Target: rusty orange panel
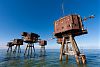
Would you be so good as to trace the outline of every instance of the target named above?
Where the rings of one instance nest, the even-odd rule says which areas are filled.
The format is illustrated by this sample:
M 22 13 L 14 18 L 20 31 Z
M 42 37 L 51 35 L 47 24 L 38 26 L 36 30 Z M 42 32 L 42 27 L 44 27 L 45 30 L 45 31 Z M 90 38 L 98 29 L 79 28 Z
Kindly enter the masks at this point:
M 54 34 L 65 32 L 70 31 L 76 30 L 80 30 L 82 26 L 82 22 L 80 21 L 80 17 L 77 15 L 70 15 L 63 17 L 59 19 L 56 21 L 55 20 L 54 27 Z
M 47 41 L 43 40 L 40 40 L 39 43 L 39 45 L 43 46 L 47 45 Z

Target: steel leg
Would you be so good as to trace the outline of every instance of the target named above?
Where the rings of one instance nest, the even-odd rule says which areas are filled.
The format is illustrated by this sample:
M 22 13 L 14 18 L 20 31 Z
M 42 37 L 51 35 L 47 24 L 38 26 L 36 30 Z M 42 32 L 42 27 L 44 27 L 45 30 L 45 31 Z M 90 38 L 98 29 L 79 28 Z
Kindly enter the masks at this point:
M 28 45 L 27 43 L 27 47 L 26 47 L 24 55 L 26 54 L 28 46 Z
M 68 54 L 68 43 L 66 43 L 66 51 Z M 66 62 L 68 62 L 68 55 L 66 55 Z
M 33 43 L 33 48 L 35 54 L 35 50 L 34 45 Z
M 62 61 L 63 51 L 65 39 L 65 37 L 63 37 L 62 46 L 61 44 L 60 53 L 60 61 Z
M 32 54 L 32 45 L 31 47 L 31 56 Z
M 74 52 L 77 64 L 78 63 L 79 65 L 79 57 L 77 53 L 77 50 L 76 45 L 73 40 L 74 39 L 72 35 L 68 35 L 70 36 L 70 41 L 71 41 Z
M 9 52 L 9 48 L 11 47 L 8 47 L 7 52 Z
M 28 55 L 29 55 L 30 51 L 30 45 L 29 43 Z
M 15 48 L 13 52 L 17 53 L 16 52 L 17 46 L 15 46 Z

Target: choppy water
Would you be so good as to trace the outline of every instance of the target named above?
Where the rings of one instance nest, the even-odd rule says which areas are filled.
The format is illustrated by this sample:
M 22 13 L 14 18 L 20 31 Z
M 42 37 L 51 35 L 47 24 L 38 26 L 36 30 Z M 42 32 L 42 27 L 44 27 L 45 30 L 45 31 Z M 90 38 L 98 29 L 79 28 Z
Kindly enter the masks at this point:
M 86 65 L 80 64 L 77 65 L 75 61 L 75 60 L 74 56 L 70 56 L 67 64 L 64 57 L 63 60 L 62 64 L 59 60 L 59 50 L 47 50 L 46 52 L 46 56 L 44 57 L 42 56 L 41 58 L 39 50 L 36 50 L 36 54 L 35 57 L 32 58 L 28 57 L 24 57 L 23 53 L 24 55 L 24 51 L 23 49 L 21 54 L 14 54 L 16 55 L 8 53 L 8 55 L 6 51 L 7 50 L 4 50 L 0 49 L 0 67 L 100 67 L 100 50 L 95 50 L 97 49 L 93 50 L 95 49 L 91 50 L 86 50 L 88 49 L 84 50 L 84 52 L 87 58 L 87 64 Z

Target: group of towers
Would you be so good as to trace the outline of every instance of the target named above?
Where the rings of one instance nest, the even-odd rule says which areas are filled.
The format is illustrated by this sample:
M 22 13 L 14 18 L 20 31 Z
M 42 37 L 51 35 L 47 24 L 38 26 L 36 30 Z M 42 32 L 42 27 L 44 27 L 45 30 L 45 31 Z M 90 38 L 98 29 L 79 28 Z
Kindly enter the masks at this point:
M 37 35 L 39 34 L 33 33 L 22 32 L 21 36 L 22 34 L 22 38 L 20 39 L 15 39 L 11 42 L 8 42 L 7 44 L 8 48 L 7 52 L 11 52 L 16 53 L 18 50 L 18 53 L 21 53 L 21 49 L 20 46 L 23 45 L 23 42 L 27 43 L 27 47 L 26 47 L 24 55 L 32 55 L 33 52 L 33 50 L 35 55 L 35 50 L 34 43 L 39 43 L 40 47 L 41 46 L 40 50 L 44 55 L 46 51 L 45 50 L 45 45 L 47 45 L 47 41 L 46 40 L 42 40 L 38 38 L 41 36 Z M 12 52 L 12 48 L 15 44 L 15 48 Z
M 54 22 L 54 35 L 56 39 L 57 37 L 57 43 L 60 44 L 61 44 L 60 53 L 60 61 L 62 61 L 64 55 L 65 57 L 66 55 L 66 61 L 68 61 L 68 56 L 70 55 L 74 55 L 76 59 L 77 64 L 78 63 L 82 62 L 84 65 L 86 62 L 86 58 L 85 54 L 82 54 L 79 49 L 77 44 L 74 38 L 77 36 L 84 35 L 82 34 L 87 34 L 87 31 L 88 30 L 84 29 L 83 21 L 87 20 L 89 18 L 94 18 L 94 16 L 90 16 L 86 18 L 83 19 L 79 16 L 81 15 L 74 14 L 72 15 L 65 16 L 61 18 Z M 23 32 L 22 35 L 22 39 L 14 39 L 13 42 L 8 42 L 8 45 L 9 47 L 7 51 L 9 51 L 10 48 L 12 52 L 12 46 L 16 45 L 16 46 L 14 50 L 15 53 L 18 46 L 18 52 L 21 52 L 20 45 L 23 45 L 23 42 L 27 43 L 27 47 L 26 47 L 24 55 L 25 55 L 27 54 L 27 50 L 28 50 L 28 55 L 31 54 L 32 56 L 32 47 L 34 52 L 35 52 L 34 43 L 39 43 L 39 44 L 41 47 L 41 52 L 45 52 L 45 45 L 47 45 L 47 41 L 39 39 L 40 36 L 39 35 L 34 33 L 30 33 L 30 34 L 26 32 Z M 31 48 L 31 52 L 30 50 Z

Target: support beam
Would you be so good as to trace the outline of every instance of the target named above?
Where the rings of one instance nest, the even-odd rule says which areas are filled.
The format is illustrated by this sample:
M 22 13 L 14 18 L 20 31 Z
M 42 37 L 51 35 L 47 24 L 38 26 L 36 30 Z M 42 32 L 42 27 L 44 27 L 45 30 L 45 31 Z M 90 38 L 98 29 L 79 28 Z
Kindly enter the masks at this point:
M 68 53 L 68 43 L 66 43 L 66 53 Z M 66 55 L 66 62 L 68 62 L 68 55 Z
M 29 47 L 28 52 L 28 56 L 30 53 L 30 43 L 29 45 L 28 49 Z
M 83 54 L 79 55 L 81 56 L 81 60 L 83 64 L 86 64 L 86 56 Z
M 73 42 L 75 46 L 75 48 L 77 52 L 77 54 L 80 54 L 80 51 L 74 38 L 73 37 Z
M 16 53 L 17 47 L 17 45 L 16 45 L 14 50 L 13 53 Z
M 20 45 L 16 45 L 14 50 L 13 53 L 16 53 L 17 50 L 19 54 L 20 52 L 21 54 L 21 50 Z
M 60 61 L 62 61 L 63 56 L 63 52 L 65 40 L 65 37 L 63 37 L 62 44 L 60 50 Z
M 35 55 L 35 51 L 34 44 L 30 43 L 28 43 L 26 48 L 25 51 L 24 55 L 28 54 L 26 55 L 30 56 L 28 55 L 32 56 L 33 50 Z M 32 50 L 32 48 L 33 48 L 33 49 Z M 27 54 L 27 52 L 28 52 L 28 53 Z
M 28 45 L 27 43 L 27 47 L 26 47 L 24 55 L 26 54 L 28 46 Z
M 75 55 L 76 61 L 79 65 L 79 56 L 77 52 L 78 48 L 76 48 L 77 43 L 76 45 L 73 40 L 74 39 L 72 35 L 69 35 L 71 43 L 72 43 L 73 50 Z
M 9 48 L 11 47 L 8 47 L 7 52 L 9 52 Z
M 40 50 L 40 54 L 43 55 L 45 55 L 46 51 L 45 50 L 45 46 L 41 46 Z

